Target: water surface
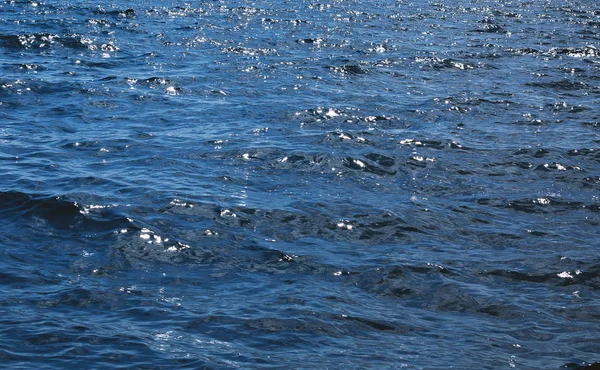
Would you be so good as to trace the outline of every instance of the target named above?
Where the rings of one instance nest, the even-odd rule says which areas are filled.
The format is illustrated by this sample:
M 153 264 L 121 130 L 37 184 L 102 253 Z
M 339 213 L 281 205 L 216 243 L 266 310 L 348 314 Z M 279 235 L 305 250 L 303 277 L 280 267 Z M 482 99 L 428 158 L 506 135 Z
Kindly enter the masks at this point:
M 0 2 L 0 359 L 12 369 L 90 368 L 189 369 L 269 368 L 572 369 L 600 360 L 600 228 L 600 9 L 595 1 L 517 1 L 505 0 L 273 2 L 265 1 L 116 1 L 112 2 L 16 1 Z

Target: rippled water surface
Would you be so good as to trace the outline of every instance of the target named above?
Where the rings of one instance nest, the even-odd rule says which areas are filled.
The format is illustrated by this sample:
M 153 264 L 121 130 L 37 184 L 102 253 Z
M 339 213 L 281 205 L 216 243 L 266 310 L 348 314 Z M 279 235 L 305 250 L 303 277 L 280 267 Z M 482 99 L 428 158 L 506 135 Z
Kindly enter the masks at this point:
M 198 369 L 202 368 L 385 369 L 577 369 L 600 360 L 600 6 L 594 0 L 460 0 L 217 1 L 15 1 L 0 1 L 0 360 L 11 369 Z

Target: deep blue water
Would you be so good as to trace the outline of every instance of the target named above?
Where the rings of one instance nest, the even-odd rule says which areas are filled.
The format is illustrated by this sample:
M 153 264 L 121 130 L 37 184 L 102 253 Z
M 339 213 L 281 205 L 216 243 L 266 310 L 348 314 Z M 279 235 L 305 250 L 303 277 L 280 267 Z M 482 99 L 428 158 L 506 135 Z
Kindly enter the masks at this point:
M 280 369 L 576 369 L 600 360 L 600 7 L 595 0 L 460 0 L 216 1 L 16 1 L 1 1 L 0 13 L 0 366 L 13 369 Z

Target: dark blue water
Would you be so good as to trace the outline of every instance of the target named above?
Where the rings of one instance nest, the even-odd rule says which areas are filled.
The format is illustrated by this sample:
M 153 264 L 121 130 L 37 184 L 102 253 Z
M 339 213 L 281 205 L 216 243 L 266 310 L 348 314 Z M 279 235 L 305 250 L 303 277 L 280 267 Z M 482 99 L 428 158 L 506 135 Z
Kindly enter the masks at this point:
M 228 369 L 232 368 L 351 369 L 576 369 L 600 361 L 600 7 L 595 0 L 467 0 L 227 1 L 35 1 L 0 1 L 0 361 L 10 369 Z

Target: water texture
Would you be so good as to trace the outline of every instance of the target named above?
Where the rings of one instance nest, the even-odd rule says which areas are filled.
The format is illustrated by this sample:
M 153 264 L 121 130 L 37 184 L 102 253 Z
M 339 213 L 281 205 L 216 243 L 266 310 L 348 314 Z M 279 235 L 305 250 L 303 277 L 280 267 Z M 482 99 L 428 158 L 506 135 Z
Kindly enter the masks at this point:
M 224 1 L 19 1 L 0 1 L 0 361 L 10 369 L 230 369 L 234 368 L 351 369 L 592 369 L 600 359 L 600 13 L 597 1 L 454 0 Z

